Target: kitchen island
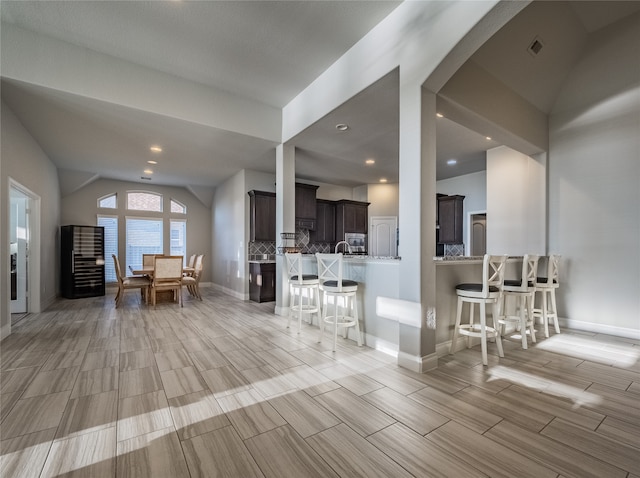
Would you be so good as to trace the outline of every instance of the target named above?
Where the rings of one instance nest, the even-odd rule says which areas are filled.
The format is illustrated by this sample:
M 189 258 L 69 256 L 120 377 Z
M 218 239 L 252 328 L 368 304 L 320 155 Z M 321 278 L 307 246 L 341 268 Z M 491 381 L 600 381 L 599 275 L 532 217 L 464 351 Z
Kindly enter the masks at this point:
M 456 316 L 457 302 L 456 285 L 463 283 L 479 283 L 482 279 L 483 256 L 437 256 L 433 258 L 436 265 L 436 352 L 439 356 L 447 354 L 452 339 Z M 505 273 L 505 278 L 519 278 L 522 256 L 509 256 Z M 492 308 L 488 308 L 488 313 L 492 313 Z
M 344 278 L 358 282 L 357 305 L 364 342 L 367 346 L 395 353 L 398 349 L 398 322 L 378 316 L 376 312 L 376 298 L 380 296 L 394 298 L 399 298 L 399 257 L 382 257 L 362 255 L 353 255 L 345 254 L 343 263 L 344 271 Z M 303 254 L 303 274 L 317 274 L 317 262 L 314 254 Z M 288 308 L 283 307 L 277 313 L 285 316 L 288 312 Z M 355 340 L 354 331 L 351 327 L 349 331 L 349 338 Z M 319 325 L 315 315 L 313 321 L 314 325 Z M 284 257 L 279 255 L 277 259 L 284 261 Z

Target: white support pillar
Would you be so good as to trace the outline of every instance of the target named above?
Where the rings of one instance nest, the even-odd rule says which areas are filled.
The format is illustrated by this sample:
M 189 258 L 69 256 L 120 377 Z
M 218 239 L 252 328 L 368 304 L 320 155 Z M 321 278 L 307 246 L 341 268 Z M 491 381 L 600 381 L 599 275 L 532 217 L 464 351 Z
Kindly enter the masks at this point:
M 276 147 L 276 246 L 280 246 L 280 233 L 285 232 L 295 232 L 295 147 L 281 144 Z M 283 285 L 284 272 L 283 259 L 282 255 L 276 255 L 276 302 L 275 313 L 278 315 L 285 315 L 288 311 L 288 290 Z
M 438 365 L 435 351 L 435 266 L 433 259 L 435 252 L 435 126 L 435 95 L 423 89 L 418 83 L 403 83 L 401 71 L 399 169 L 400 183 L 399 204 L 401 213 L 399 220 L 399 254 L 402 258 L 400 265 L 400 299 L 421 303 L 421 327 L 399 324 L 399 349 L 398 362 L 401 366 L 420 372 L 434 368 Z

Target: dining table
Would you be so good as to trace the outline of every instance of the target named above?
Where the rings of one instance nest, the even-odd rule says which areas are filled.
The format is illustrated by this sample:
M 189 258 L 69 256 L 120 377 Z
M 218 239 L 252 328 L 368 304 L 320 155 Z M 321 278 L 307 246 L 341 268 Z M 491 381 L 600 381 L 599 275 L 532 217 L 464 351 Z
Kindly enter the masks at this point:
M 134 275 L 145 275 L 153 278 L 154 270 L 154 266 L 142 266 L 136 269 L 130 268 L 131 273 Z M 195 271 L 194 267 L 183 266 L 183 274 L 192 275 Z

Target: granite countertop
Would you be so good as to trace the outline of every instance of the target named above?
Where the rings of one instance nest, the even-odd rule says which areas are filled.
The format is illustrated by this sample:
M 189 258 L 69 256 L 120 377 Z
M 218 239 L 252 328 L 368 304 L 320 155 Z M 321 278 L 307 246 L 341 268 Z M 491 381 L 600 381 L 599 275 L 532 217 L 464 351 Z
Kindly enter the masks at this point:
M 442 262 L 465 261 L 474 261 L 478 260 L 482 261 L 483 260 L 483 256 L 434 256 L 433 259 L 435 261 Z
M 482 263 L 484 256 L 434 256 L 433 258 L 434 262 L 441 263 L 466 263 L 477 262 Z M 508 256 L 508 260 L 522 260 L 524 256 Z

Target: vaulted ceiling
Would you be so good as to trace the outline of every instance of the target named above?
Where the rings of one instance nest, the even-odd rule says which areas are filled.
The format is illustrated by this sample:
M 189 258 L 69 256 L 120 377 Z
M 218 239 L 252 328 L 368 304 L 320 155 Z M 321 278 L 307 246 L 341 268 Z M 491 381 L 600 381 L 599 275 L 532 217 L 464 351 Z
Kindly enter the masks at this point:
M 389 1 L 327 2 L 292 1 L 115 2 L 1 1 L 2 24 L 84 48 L 89 63 L 109 56 L 219 90 L 277 110 L 284 106 L 400 3 Z M 175 117 L 32 84 L 2 76 L 2 98 L 62 172 L 85 174 L 88 179 L 102 177 L 140 182 L 145 161 L 154 158 L 147 147 L 158 142 L 165 148 L 153 173 L 154 183 L 194 187 L 214 187 L 242 168 L 275 172 L 274 140 L 221 130 Z M 640 9 L 640 2 L 534 2 L 477 51 L 471 60 L 545 114 L 550 113 L 562 82 L 585 46 L 589 34 Z M 391 73 L 289 141 L 299 149 L 296 161 L 297 176 L 306 179 L 350 186 L 376 182 L 383 176 L 391 182 L 398 181 L 398 71 Z M 480 134 L 445 118 L 438 126 L 438 162 L 457 157 L 461 169 L 453 171 L 438 166 L 440 178 L 481 169 L 486 148 L 496 146 Z M 538 36 L 545 47 L 534 63 L 526 47 Z M 343 135 L 336 134 L 335 123 L 358 125 Z M 362 160 L 375 157 L 376 167 L 363 169 Z M 2 41 L 2 54 L 15 45 Z

